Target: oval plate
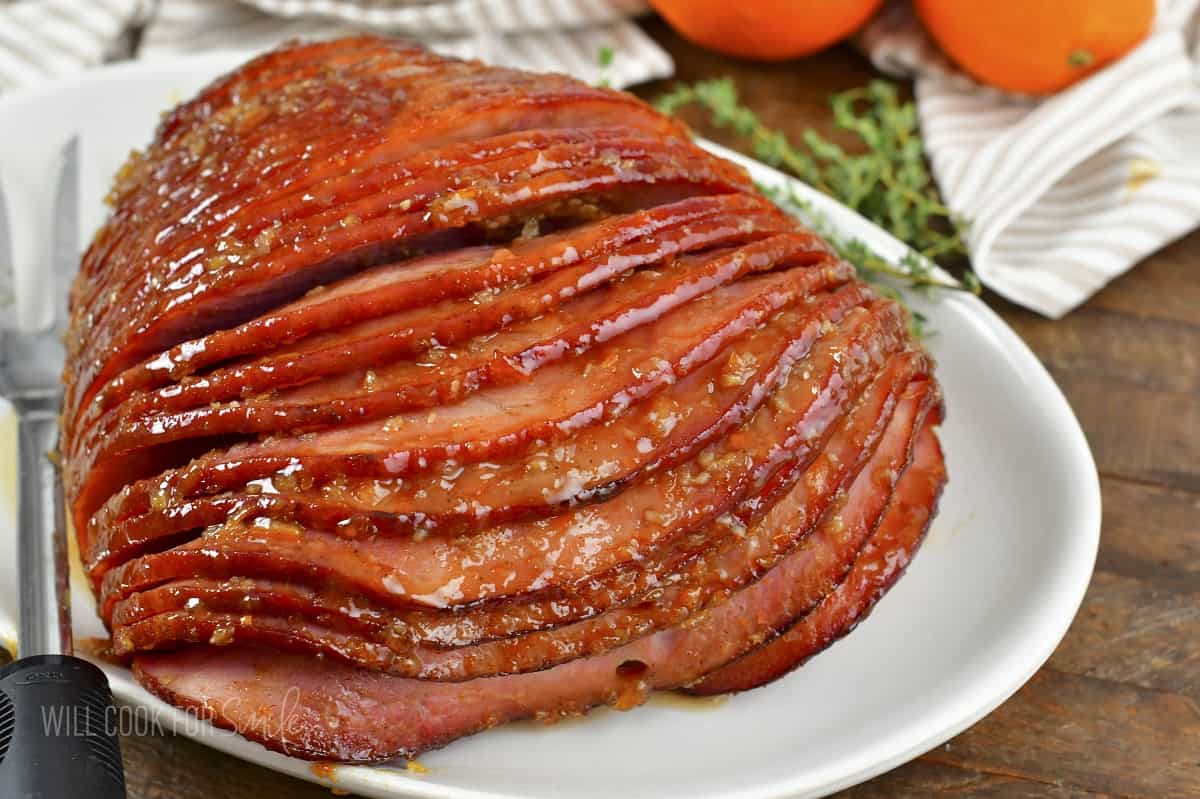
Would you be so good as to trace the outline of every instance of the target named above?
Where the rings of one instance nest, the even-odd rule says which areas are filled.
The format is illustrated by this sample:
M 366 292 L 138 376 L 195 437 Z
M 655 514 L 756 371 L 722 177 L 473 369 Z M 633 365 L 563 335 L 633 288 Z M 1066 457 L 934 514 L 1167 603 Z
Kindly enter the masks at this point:
M 521 722 L 472 737 L 420 758 L 428 773 L 383 767 L 314 768 L 193 720 L 140 689 L 126 669 L 103 664 L 119 699 L 214 748 L 283 772 L 367 796 L 471 799 L 689 796 L 694 799 L 814 797 L 863 781 L 933 748 L 975 722 L 1015 692 L 1053 652 L 1083 599 L 1099 540 L 1100 496 L 1095 466 L 1077 421 L 1053 380 L 1017 336 L 978 299 L 955 292 L 912 303 L 926 315 L 949 414 L 941 432 L 952 476 L 933 529 L 908 573 L 855 632 L 796 672 L 766 687 L 717 702 L 657 701 L 630 713 L 601 710 L 582 720 L 549 726 Z M 145 145 L 162 112 L 241 60 L 225 54 L 158 64 L 127 64 L 98 70 L 72 81 L 0 99 L 0 173 L 8 193 L 19 271 L 33 282 L 50 239 L 46 231 L 56 150 L 73 134 L 81 135 L 82 230 L 91 232 L 104 216 L 101 196 L 130 148 Z M 885 257 L 899 260 L 905 247 L 857 214 L 771 169 L 713 145 L 705 146 L 744 165 L 761 184 L 790 184 L 845 235 L 858 237 Z M 3 471 L 0 516 L 0 633 L 11 638 L 15 613 L 14 471 Z M 103 635 L 90 595 L 77 576 L 73 591 L 77 635 Z

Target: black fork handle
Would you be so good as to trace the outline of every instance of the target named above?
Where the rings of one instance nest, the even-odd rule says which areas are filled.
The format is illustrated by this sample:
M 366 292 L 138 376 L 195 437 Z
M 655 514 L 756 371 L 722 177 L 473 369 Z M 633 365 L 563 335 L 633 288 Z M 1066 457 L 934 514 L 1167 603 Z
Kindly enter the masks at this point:
M 18 508 L 18 556 L 20 591 L 20 649 L 29 655 L 0 669 L 0 799 L 74 799 L 78 797 L 122 799 L 126 796 L 115 709 L 107 679 L 99 667 L 71 655 L 69 580 L 60 475 L 46 454 L 57 448 L 57 396 L 18 397 L 14 403 L 19 413 L 20 489 Z
M 62 655 L 39 655 L 25 658 L 0 669 L 0 797 L 7 799 L 125 799 L 126 793 L 121 755 L 117 734 L 117 718 L 107 680 L 101 669 L 83 659 Z

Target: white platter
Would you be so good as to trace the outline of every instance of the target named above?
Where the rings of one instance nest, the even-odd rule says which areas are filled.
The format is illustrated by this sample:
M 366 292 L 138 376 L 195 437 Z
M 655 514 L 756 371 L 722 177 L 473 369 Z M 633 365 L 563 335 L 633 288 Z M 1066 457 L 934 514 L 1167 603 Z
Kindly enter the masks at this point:
M 952 476 L 937 521 L 908 574 L 854 633 L 784 680 L 718 704 L 690 707 L 662 701 L 629 713 L 605 712 L 557 727 L 517 724 L 469 738 L 420 759 L 429 772 L 419 777 L 397 768 L 340 767 L 330 772 L 273 753 L 231 734 L 193 723 L 137 686 L 125 669 L 105 665 L 118 698 L 219 750 L 294 775 L 369 796 L 555 799 L 668 797 L 757 799 L 819 796 L 869 778 L 934 747 L 975 722 L 1015 692 L 1053 652 L 1080 604 L 1093 567 L 1099 537 L 1100 499 L 1095 466 L 1077 421 L 1047 372 L 1014 333 L 978 299 L 956 293 L 914 303 L 927 315 L 949 415 L 941 431 Z M 29 307 L 46 250 L 55 153 L 72 134 L 82 136 L 83 231 L 92 231 L 105 213 L 100 198 L 130 148 L 146 144 L 161 112 L 237 62 L 226 54 L 164 64 L 115 66 L 35 92 L 0 97 L 0 175 L 9 199 L 23 302 Z M 0 476 L 0 633 L 11 640 L 16 615 L 14 477 L 10 453 Z M 799 184 L 795 185 L 839 230 L 898 260 L 903 245 L 857 215 Z M 76 579 L 74 598 L 77 635 L 102 634 L 87 589 Z M 788 179 L 755 162 L 738 158 L 761 183 L 778 184 Z

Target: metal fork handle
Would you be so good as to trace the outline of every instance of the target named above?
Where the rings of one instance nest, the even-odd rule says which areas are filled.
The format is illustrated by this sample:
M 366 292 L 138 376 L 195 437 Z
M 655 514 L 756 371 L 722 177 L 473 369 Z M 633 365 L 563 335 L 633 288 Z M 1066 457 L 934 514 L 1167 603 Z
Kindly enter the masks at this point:
M 72 649 L 69 596 L 69 576 L 65 546 L 65 516 L 61 499 L 61 476 L 49 456 L 58 446 L 58 403 L 47 397 L 46 402 L 28 401 L 18 404 L 19 472 L 18 529 L 18 564 L 23 574 L 39 576 L 36 585 L 22 593 L 20 600 L 20 632 L 19 648 L 22 656 L 50 654 L 71 655 Z

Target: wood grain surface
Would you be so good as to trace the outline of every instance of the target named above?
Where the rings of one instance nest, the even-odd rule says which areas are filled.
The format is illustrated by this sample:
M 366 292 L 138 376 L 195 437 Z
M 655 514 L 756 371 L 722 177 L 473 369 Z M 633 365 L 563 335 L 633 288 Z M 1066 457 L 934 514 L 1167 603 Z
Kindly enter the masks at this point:
M 1200 797 L 1200 234 L 1193 234 L 1148 259 L 1061 321 L 1051 322 L 991 295 L 984 298 L 1014 327 L 1053 373 L 1080 418 L 1103 476 L 1104 524 L 1098 569 L 1077 620 L 1048 664 L 1006 704 L 962 735 L 911 763 L 839 795 L 845 799 L 900 797 L 1078 798 L 1087 797 Z M 769 124 L 797 135 L 809 126 L 829 133 L 828 94 L 865 83 L 875 74 L 862 58 L 846 47 L 781 65 L 759 65 L 731 60 L 691 47 L 652 19 L 645 27 L 674 54 L 680 80 L 732 75 L 746 101 Z M 180 737 L 141 737 L 122 741 L 132 799 L 329 797 L 329 789 L 300 782 L 224 756 Z M 688 118 L 700 133 L 736 147 L 739 143 L 710 128 L 697 116 Z M 651 98 L 666 84 L 638 89 Z

